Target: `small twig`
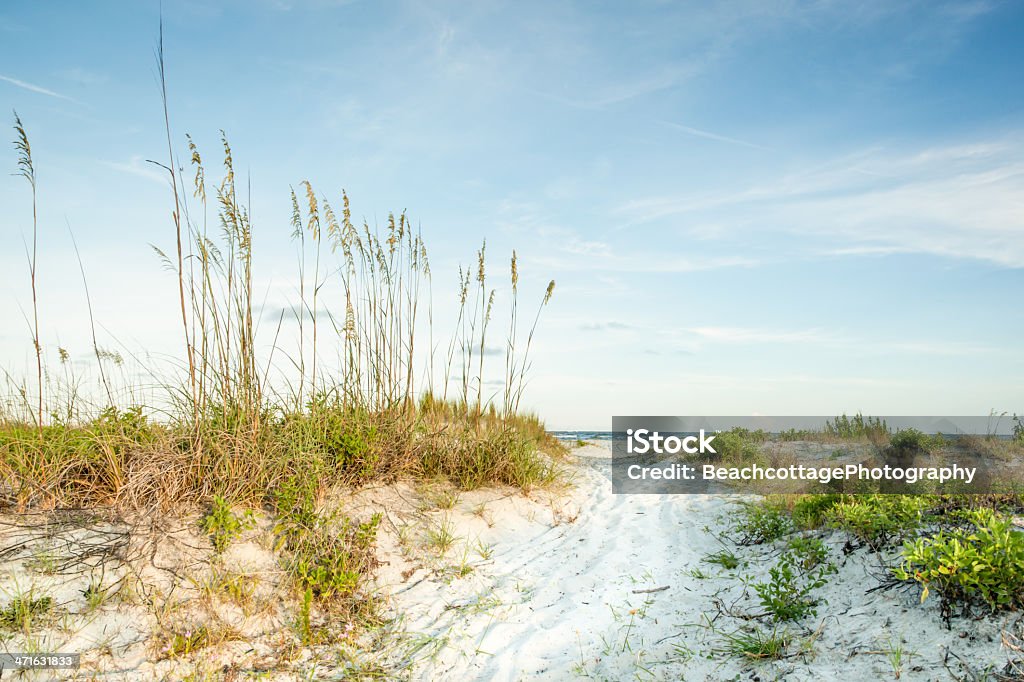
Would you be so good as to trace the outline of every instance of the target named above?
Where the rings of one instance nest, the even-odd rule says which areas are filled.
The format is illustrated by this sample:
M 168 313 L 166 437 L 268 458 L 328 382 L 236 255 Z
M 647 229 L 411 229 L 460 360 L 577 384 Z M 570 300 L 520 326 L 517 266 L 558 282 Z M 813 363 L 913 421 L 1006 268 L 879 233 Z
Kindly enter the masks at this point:
M 669 589 L 669 584 L 664 586 L 647 589 L 636 589 L 632 590 L 632 594 L 645 594 L 661 592 Z

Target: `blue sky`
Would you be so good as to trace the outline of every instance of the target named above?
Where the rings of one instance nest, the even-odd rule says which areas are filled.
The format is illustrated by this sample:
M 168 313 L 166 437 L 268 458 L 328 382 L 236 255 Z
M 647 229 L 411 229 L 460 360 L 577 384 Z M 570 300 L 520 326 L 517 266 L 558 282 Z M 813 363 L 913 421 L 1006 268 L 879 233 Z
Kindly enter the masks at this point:
M 296 257 L 288 236 L 288 187 L 306 179 L 332 199 L 347 189 L 357 216 L 380 221 L 392 210 L 407 209 L 432 248 L 437 328 L 450 318 L 459 263 L 469 263 L 485 236 L 496 272 L 517 248 L 530 309 L 552 277 L 558 288 L 540 323 L 527 402 L 557 428 L 609 428 L 612 414 L 986 414 L 991 409 L 1022 412 L 1024 312 L 1024 91 L 1018 86 L 1024 60 L 1024 4 L 1013 2 L 515 2 L 359 2 L 254 0 L 219 3 L 166 1 L 163 10 L 173 133 L 181 155 L 189 131 L 214 165 L 220 128 L 231 140 L 238 169 L 251 177 L 259 288 L 272 308 L 292 296 Z M 89 357 L 88 320 L 66 222 L 80 243 L 103 343 L 158 354 L 176 352 L 175 287 L 148 247 L 172 245 L 168 189 L 151 159 L 166 157 L 154 56 L 159 10 L 157 2 L 53 2 L 0 5 L 0 111 L 18 110 L 30 133 L 40 178 L 43 343 Z M 15 374 L 33 353 L 21 311 L 30 303 L 22 241 L 31 223 L 25 181 L 0 175 L 0 320 L 0 352 Z M 497 282 L 499 311 L 509 292 Z

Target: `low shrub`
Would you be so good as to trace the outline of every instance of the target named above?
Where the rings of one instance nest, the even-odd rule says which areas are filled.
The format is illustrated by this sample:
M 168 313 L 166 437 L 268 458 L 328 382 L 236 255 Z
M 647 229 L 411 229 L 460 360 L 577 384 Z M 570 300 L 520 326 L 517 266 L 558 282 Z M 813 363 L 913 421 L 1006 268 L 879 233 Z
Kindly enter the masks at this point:
M 793 531 L 792 521 L 784 511 L 774 506 L 755 503 L 745 503 L 742 509 L 737 515 L 735 529 L 739 536 L 738 543 L 742 545 L 762 544 L 767 542 L 771 542 Z
M 1024 606 L 1024 534 L 1014 531 L 1011 523 L 991 509 L 978 509 L 964 512 L 970 527 L 941 532 L 936 535 L 906 542 L 901 565 L 893 571 L 897 579 L 918 582 L 922 587 L 922 603 L 932 588 L 940 595 L 945 613 L 955 604 L 968 605 L 981 602 L 993 611 Z
M 811 570 L 826 562 L 829 552 L 828 548 L 820 538 L 807 536 L 797 536 L 790 539 L 787 547 L 797 560 L 801 568 L 805 571 Z
M 865 416 L 859 413 L 850 418 L 844 414 L 831 420 L 827 420 L 824 427 L 824 432 L 842 439 L 856 440 L 861 439 L 867 439 L 873 442 L 883 442 L 889 438 L 890 430 L 885 420 L 875 417 Z
M 201 528 L 209 538 L 217 554 L 223 553 L 231 542 L 239 536 L 245 530 L 253 526 L 255 522 L 251 510 L 240 516 L 234 513 L 226 500 L 220 496 L 215 496 L 210 509 L 200 522 Z
M 907 454 L 919 452 L 927 453 L 938 449 L 945 442 L 941 435 L 930 436 L 914 428 L 907 428 L 896 432 L 890 439 L 890 449 L 898 453 Z
M 919 527 L 925 513 L 933 504 L 932 498 L 924 496 L 872 494 L 870 495 L 847 496 L 835 504 L 828 513 L 828 519 L 832 526 L 843 530 L 860 540 L 874 547 L 879 547 Z
M 794 523 L 797 527 L 807 530 L 817 529 L 826 523 L 829 514 L 836 504 L 843 498 L 839 494 L 809 494 L 798 496 L 792 504 L 791 514 Z
M 310 525 L 286 521 L 278 525 L 279 548 L 286 550 L 285 568 L 300 590 L 310 592 L 313 598 L 320 602 L 348 603 L 351 612 L 365 605 L 357 598 L 376 565 L 373 549 L 381 516 L 376 513 L 369 521 L 358 523 L 346 518 L 337 519 L 318 515 Z
M 722 463 L 736 465 L 758 462 L 764 464 L 766 460 L 760 449 L 760 444 L 764 442 L 763 432 L 751 432 L 745 429 L 733 429 L 716 434 L 713 446 L 717 453 L 716 459 Z
M 770 580 L 754 584 L 754 588 L 761 600 L 761 604 L 776 622 L 799 620 L 807 616 L 815 616 L 820 600 L 811 596 L 811 592 L 827 584 L 827 576 L 836 572 L 835 566 L 827 561 L 827 550 L 819 539 L 817 546 L 811 542 L 797 543 L 798 549 L 792 549 L 782 554 L 775 566 L 769 570 Z

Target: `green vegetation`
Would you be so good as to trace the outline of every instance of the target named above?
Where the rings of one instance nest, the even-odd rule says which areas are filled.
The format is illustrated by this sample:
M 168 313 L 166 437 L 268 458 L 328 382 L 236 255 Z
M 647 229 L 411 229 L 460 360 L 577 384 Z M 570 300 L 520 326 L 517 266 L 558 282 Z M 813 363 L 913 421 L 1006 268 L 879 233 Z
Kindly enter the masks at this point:
M 784 536 L 793 531 L 793 525 L 789 516 L 780 509 L 773 506 L 754 503 L 744 503 L 741 509 L 736 515 L 735 529 L 739 537 L 738 542 L 742 545 L 748 545 L 768 543 Z
M 898 431 L 890 437 L 890 447 L 893 451 L 905 453 L 925 452 L 925 453 L 934 451 L 943 445 L 945 441 L 941 435 L 930 436 L 914 428 L 909 428 Z
M 231 541 L 237 538 L 246 529 L 254 525 L 254 521 L 251 510 L 247 512 L 242 516 L 236 515 L 224 498 L 218 495 L 214 497 L 213 503 L 209 511 L 201 520 L 200 524 L 204 532 L 210 539 L 215 551 L 219 554 L 223 553 Z
M 482 246 L 474 269 L 459 270 L 459 318 L 446 355 L 444 375 L 436 376 L 433 348 L 416 353 L 418 337 L 433 338 L 432 314 L 422 292 L 432 281 L 425 241 L 404 215 L 389 215 L 383 233 L 354 222 L 347 195 L 342 193 L 340 211 L 304 181 L 304 206 L 292 192 L 292 234 L 299 250 L 298 300 L 294 305 L 299 339 L 293 350 L 280 346 L 280 319 L 267 358 L 259 354 L 253 294 L 253 229 L 248 208 L 239 201 L 232 147 L 223 139 L 223 179 L 210 184 L 200 150 L 188 139 L 193 176 L 190 184 L 180 177 L 171 147 L 167 169 L 173 190 L 175 251 L 158 254 L 175 277 L 182 318 L 184 380 L 166 382 L 166 401 L 124 407 L 113 402 L 115 393 L 140 394 L 129 385 L 114 391 L 104 368 L 114 355 L 95 345 L 98 369 L 110 403 L 94 411 L 77 393 L 77 379 L 18 387 L 0 413 L 0 489 L 20 507 L 106 506 L 171 508 L 230 503 L 250 508 L 275 503 L 280 487 L 293 484 L 297 476 L 317 481 L 314 497 L 330 487 L 404 476 L 443 476 L 463 488 L 495 483 L 526 487 L 553 481 L 555 465 L 537 449 L 557 453 L 564 449 L 534 416 L 518 414 L 537 322 L 555 286 L 549 283 L 523 344 L 518 327 L 519 279 L 516 254 L 511 258 L 510 320 L 505 352 L 504 388 L 491 399 L 484 395 L 484 352 L 496 298 Z M 20 168 L 36 193 L 35 170 L 25 127 L 16 119 Z M 230 517 L 211 516 L 205 520 L 220 530 L 207 530 L 219 548 L 232 536 Z M 280 386 L 272 382 L 275 354 L 295 367 Z M 337 350 L 341 367 L 329 369 L 317 360 L 328 342 Z M 328 290 L 338 292 L 341 311 L 333 314 L 325 297 Z M 37 330 L 31 340 L 43 362 Z M 207 230 L 210 211 L 220 230 Z M 34 258 L 31 269 L 33 296 L 36 288 Z M 460 386 L 450 397 L 448 385 Z
M 830 525 L 845 531 L 859 540 L 875 547 L 880 547 L 920 527 L 926 512 L 936 503 L 932 497 L 925 496 L 872 494 L 870 495 L 848 495 L 833 505 L 828 515 Z
M 807 616 L 816 616 L 819 600 L 811 596 L 811 592 L 827 584 L 827 576 L 836 572 L 835 566 L 826 561 L 827 550 L 819 539 L 797 538 L 790 542 L 789 551 L 784 552 L 769 572 L 770 580 L 763 582 L 755 583 L 754 588 L 761 600 L 761 604 L 776 622 L 799 620 Z
M 945 610 L 953 604 L 983 603 L 992 611 L 1024 606 L 1024 534 L 1013 530 L 1012 524 L 993 510 L 982 508 L 961 513 L 968 524 L 968 528 L 959 528 L 907 542 L 903 551 L 902 564 L 893 571 L 899 579 L 917 582 L 922 586 L 922 602 L 928 595 L 933 588 L 941 597 Z
M 717 452 L 717 460 L 726 465 L 737 465 L 757 462 L 763 464 L 765 460 L 760 451 L 760 445 L 767 440 L 768 434 L 762 430 L 754 431 L 738 427 L 727 431 L 723 431 L 715 435 L 714 446 Z
M 867 546 L 898 580 L 921 585 L 921 602 L 933 591 L 940 595 L 942 616 L 948 621 L 955 607 L 984 606 L 991 612 L 1024 607 L 1024 534 L 1014 527 L 1008 515 L 1019 515 L 1024 507 L 1024 498 L 1018 493 L 981 495 L 774 495 L 744 506 L 733 519 L 736 543 L 750 545 L 773 543 L 785 538 L 785 547 L 763 581 L 751 583 L 766 616 L 776 623 L 798 620 L 816 614 L 818 603 L 812 592 L 825 585 L 837 569 L 829 559 L 829 548 L 819 535 L 834 530 L 846 535 L 845 554 Z M 740 560 L 725 550 L 705 557 L 705 561 L 734 567 Z
M 851 418 L 844 414 L 831 420 L 825 421 L 824 432 L 842 439 L 854 440 L 861 439 L 866 439 L 874 441 L 889 439 L 890 431 L 885 421 L 877 418 L 863 415 L 858 413 Z
M 461 489 L 505 484 L 525 489 L 558 480 L 558 456 L 567 448 L 547 433 L 539 417 L 519 411 L 540 316 L 553 296 L 554 280 L 537 292 L 537 306 L 520 325 L 519 259 L 513 251 L 503 283 L 494 282 L 483 243 L 471 267 L 458 269 L 456 321 L 446 343 L 435 337 L 433 276 L 423 236 L 405 214 L 390 214 L 380 228 L 354 218 L 346 192 L 333 201 L 304 180 L 291 195 L 291 235 L 297 250 L 296 300 L 271 324 L 260 329 L 261 309 L 254 292 L 255 229 L 243 188 L 237 185 L 233 150 L 222 134 L 221 178 L 211 180 L 199 147 L 187 136 L 187 165 L 177 160 L 164 98 L 168 148 L 163 167 L 171 187 L 172 249 L 155 251 L 172 278 L 182 348 L 173 370 L 143 367 L 156 384 L 142 388 L 129 379 L 121 355 L 98 346 L 85 270 L 81 268 L 101 394 L 86 396 L 67 349 L 59 348 L 60 373 L 47 369 L 38 302 L 37 248 L 45 245 L 46 232 L 36 220 L 37 183 L 28 133 L 16 116 L 17 171 L 30 183 L 33 218 L 29 260 L 32 306 L 29 324 L 36 362 L 34 381 L 18 384 L 8 375 L 8 395 L 0 397 L 0 505 L 35 510 L 106 507 L 123 512 L 161 510 L 179 515 L 204 510 L 197 525 L 219 556 L 255 521 L 251 509 L 266 508 L 274 524 L 275 548 L 298 617 L 295 632 L 303 645 L 319 641 L 315 623 L 344 623 L 351 628 L 380 622 L 369 582 L 376 566 L 374 546 L 380 517 L 352 518 L 326 509 L 327 492 L 402 478 L 436 481 L 445 489 L 438 506 L 454 508 Z M 181 657 L 235 636 L 215 624 L 165 625 L 161 615 L 160 656 Z M 245 576 L 220 573 L 218 563 L 207 580 L 196 584 L 209 601 L 227 597 L 244 608 L 254 607 L 255 582 Z M 14 599 L 0 610 L 0 628 L 23 628 L 52 609 L 50 597 Z M 504 366 L 492 361 L 491 326 L 499 305 L 505 305 Z M 429 540 L 442 555 L 454 541 L 450 526 L 442 524 Z M 90 609 L 101 605 L 105 594 L 98 583 L 83 594 Z M 160 88 L 166 93 L 161 41 L 158 54 Z M 295 334 L 281 333 L 290 316 Z M 492 378 L 501 376 L 501 387 L 491 393 Z M 461 574 L 472 570 L 464 557 Z
M 785 657 L 790 638 L 787 633 L 774 630 L 769 634 L 757 629 L 750 631 L 743 630 L 723 635 L 726 651 L 733 655 L 756 660 L 776 660 Z
M 733 553 L 727 550 L 722 550 L 708 555 L 703 558 L 705 562 L 719 565 L 727 570 L 733 570 L 739 567 L 740 561 Z
M 817 495 L 799 495 L 792 500 L 791 515 L 794 524 L 801 529 L 810 530 L 819 528 L 825 524 L 835 505 L 841 501 L 842 496 L 835 494 L 819 494 Z
M 54 607 L 53 599 L 49 596 L 42 596 L 36 597 L 30 589 L 29 593 L 16 595 L 9 603 L 0 610 L 0 630 L 29 632 L 33 622 L 49 614 Z

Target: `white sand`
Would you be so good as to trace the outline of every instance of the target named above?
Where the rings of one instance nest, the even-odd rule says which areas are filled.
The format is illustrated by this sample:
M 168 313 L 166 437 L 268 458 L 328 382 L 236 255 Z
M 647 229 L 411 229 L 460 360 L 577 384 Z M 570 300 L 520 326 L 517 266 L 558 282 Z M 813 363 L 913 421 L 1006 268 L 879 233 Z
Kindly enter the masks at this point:
M 772 628 L 741 615 L 761 613 L 756 593 L 744 587 L 742 576 L 764 577 L 779 551 L 778 547 L 737 547 L 712 535 L 738 498 L 731 496 L 612 495 L 608 474 L 609 449 L 595 444 L 575 451 L 579 461 L 574 493 L 554 502 L 501 499 L 487 505 L 493 528 L 468 512 L 478 500 L 464 498 L 452 512 L 431 512 L 449 518 L 460 541 L 448 554 L 448 561 L 462 561 L 464 543 L 493 543 L 490 560 L 471 554 L 472 574 L 458 579 L 442 570 L 418 571 L 404 580 L 396 566 L 409 564 L 389 553 L 396 570 L 386 571 L 394 612 L 404 614 L 404 626 L 415 649 L 407 675 L 415 679 L 504 680 L 593 678 L 597 679 L 720 680 L 740 675 L 744 679 L 895 679 L 887 651 L 902 648 L 901 680 L 957 679 L 969 670 L 1001 669 L 1009 654 L 1000 646 L 1000 632 L 1021 615 L 1017 613 L 978 620 L 954 619 L 952 630 L 944 629 L 935 597 L 921 605 L 914 587 L 867 593 L 884 573 L 877 556 L 862 548 L 844 557 L 840 534 L 826 538 L 839 571 L 818 594 L 826 600 L 815 617 L 787 627 L 794 637 L 789 657 L 780 661 L 750 661 L 724 651 L 724 635 L 756 624 L 769 632 Z M 725 546 L 748 563 L 731 572 L 701 559 Z M 721 615 L 716 602 L 737 617 Z M 668 586 L 659 592 L 637 592 Z
M 944 628 L 934 596 L 921 605 L 915 587 L 869 592 L 885 574 L 879 557 L 862 548 L 844 555 L 845 538 L 838 533 L 825 537 L 839 572 L 816 594 L 826 600 L 816 616 L 785 627 L 793 639 L 783 661 L 753 661 L 725 651 L 726 635 L 751 626 L 770 631 L 749 581 L 763 580 L 782 546 L 737 547 L 720 538 L 738 496 L 612 495 L 610 480 L 610 451 L 596 444 L 573 451 L 572 486 L 525 495 L 513 490 L 483 490 L 457 495 L 445 486 L 397 484 L 338 494 L 327 503 L 362 518 L 377 510 L 384 516 L 378 537 L 378 590 L 395 622 L 360 642 L 333 640 L 309 648 L 297 644 L 293 632 L 297 605 L 273 553 L 272 520 L 265 517 L 229 549 L 223 565 L 259 577 L 260 588 L 244 614 L 226 600 L 207 603 L 195 582 L 208 573 L 213 554 L 193 519 L 181 519 L 131 539 L 139 594 L 130 600 L 112 599 L 93 611 L 86 607 L 82 591 L 97 577 L 109 586 L 126 572 L 121 567 L 105 572 L 79 565 L 77 575 L 40 571 L 25 552 L 10 554 L 0 565 L 0 608 L 30 587 L 53 598 L 60 616 L 30 642 L 35 651 L 82 651 L 83 668 L 76 673 L 23 675 L 15 679 L 105 679 L 109 680 L 244 679 L 283 680 L 342 679 L 346 653 L 371 666 L 382 665 L 388 678 L 419 680 L 647 680 L 895 679 L 886 651 L 902 648 L 902 680 L 981 679 L 977 672 L 1002 670 L 1011 654 L 1000 645 L 1004 630 L 1021 635 L 1018 612 L 973 620 L 955 617 L 951 630 Z M 212 613 L 217 624 L 237 630 L 237 638 L 173 660 L 159 655 L 161 625 L 208 621 Z M 72 539 L 80 546 L 99 530 L 120 528 L 101 524 L 55 529 L 0 517 L 0 547 L 11 547 L 26 533 L 49 535 L 57 557 Z M 709 554 L 727 547 L 745 563 L 733 572 L 702 560 Z M 21 634 L 0 635 L 0 651 L 24 650 L 28 643 Z

